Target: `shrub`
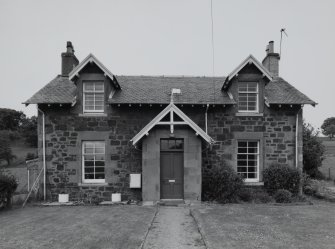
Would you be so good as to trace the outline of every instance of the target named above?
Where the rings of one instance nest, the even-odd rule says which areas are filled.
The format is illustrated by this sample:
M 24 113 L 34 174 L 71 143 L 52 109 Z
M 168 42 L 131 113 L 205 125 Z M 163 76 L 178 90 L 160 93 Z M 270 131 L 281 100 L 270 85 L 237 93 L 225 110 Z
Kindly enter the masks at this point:
M 297 194 L 299 190 L 300 176 L 299 172 L 297 169 L 287 166 L 288 165 L 273 164 L 268 168 L 264 170 L 263 176 L 264 182 L 264 186 L 268 193 L 272 195 L 280 189 L 285 189 L 291 192 L 292 193 Z
M 26 156 L 26 159 L 24 160 L 28 160 L 26 161 L 31 160 L 36 158 L 38 157 L 34 154 L 36 153 L 32 153 L 28 152 Z
M 322 143 L 323 142 L 318 139 L 319 132 L 315 131 L 313 127 L 309 124 L 304 123 L 303 130 L 303 166 L 304 171 L 312 177 L 315 178 L 320 177 L 319 170 L 318 170 L 322 165 L 323 156 L 325 151 L 325 148 Z
M 284 189 L 280 189 L 275 193 L 274 198 L 277 203 L 291 203 L 292 201 L 292 193 L 289 191 Z
M 16 189 L 18 185 L 14 177 L 1 174 L 0 175 L 0 207 L 10 207 L 11 203 L 11 200 L 12 196 Z
M 242 188 L 243 184 L 243 179 L 229 166 L 224 163 L 220 166 L 216 166 L 211 168 L 204 172 L 203 179 L 203 199 L 209 201 L 217 201 L 221 203 L 236 202 L 238 198 L 238 191 Z
M 265 203 L 271 202 L 272 200 L 271 196 L 269 196 L 269 194 L 262 189 L 264 188 L 243 188 L 238 192 L 238 196 L 240 200 L 246 202 Z
M 250 188 L 241 188 L 238 192 L 238 196 L 240 200 L 245 202 L 249 202 L 253 200 L 253 194 L 254 194 L 252 189 Z
M 273 201 L 272 197 L 266 192 L 264 191 L 259 191 L 255 193 L 254 198 L 255 202 L 260 203 L 268 203 Z

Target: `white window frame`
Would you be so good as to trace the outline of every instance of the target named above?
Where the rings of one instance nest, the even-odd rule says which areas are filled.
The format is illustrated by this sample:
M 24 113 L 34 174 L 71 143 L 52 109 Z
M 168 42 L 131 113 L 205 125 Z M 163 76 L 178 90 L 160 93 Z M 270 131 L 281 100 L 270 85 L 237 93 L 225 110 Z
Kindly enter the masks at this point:
M 259 113 L 259 83 L 257 82 L 252 81 L 248 82 L 249 81 L 245 82 L 240 82 L 243 83 L 256 83 L 256 91 L 239 91 L 240 85 L 238 85 L 238 102 L 239 102 L 240 94 L 256 94 L 256 109 L 254 110 L 241 110 L 239 108 L 240 108 L 240 104 L 238 103 L 238 108 L 238 112 L 243 113 Z M 247 102 L 247 109 L 248 109 L 248 100 Z
M 106 177 L 106 145 L 105 141 L 82 141 L 82 182 L 85 183 L 105 183 Z M 103 179 L 85 179 L 85 155 L 96 155 L 97 153 L 89 154 L 91 153 L 85 153 L 85 144 L 87 143 L 103 143 L 104 145 L 104 153 L 99 153 L 100 154 L 104 154 L 104 172 L 105 178 Z M 95 150 L 95 146 L 94 144 L 94 148 Z M 95 159 L 94 157 L 94 161 L 95 163 Z M 94 165 L 94 169 L 95 171 L 95 167 Z
M 248 183 L 249 182 L 259 182 L 259 177 L 260 171 L 259 173 L 260 163 L 260 142 L 259 140 L 245 139 L 240 139 L 242 140 L 237 140 L 237 153 L 236 168 L 237 174 L 238 172 L 238 166 L 239 168 L 238 161 L 238 155 L 247 155 L 247 162 L 248 160 L 248 155 L 257 155 L 257 164 L 256 171 L 257 169 L 256 178 L 244 178 L 244 181 Z M 247 142 L 247 143 L 248 144 L 248 142 L 253 142 L 257 142 L 257 154 L 253 153 L 248 153 L 248 149 L 247 150 L 247 153 L 239 153 L 238 150 L 239 146 L 238 145 L 239 142 Z M 248 168 L 248 164 L 246 167 Z M 248 147 L 248 145 L 247 145 L 247 149 Z
M 84 81 L 83 84 L 83 112 L 86 113 L 104 113 L 105 109 L 104 103 L 105 99 L 105 86 L 104 81 Z M 85 102 L 86 104 L 86 94 L 89 93 L 93 94 L 94 98 L 95 98 L 95 94 L 103 94 L 103 109 L 101 110 L 90 110 L 92 109 L 87 110 L 86 107 Z M 92 84 L 99 83 L 103 83 L 103 90 L 85 90 L 85 84 L 89 84 L 87 83 L 94 83 Z M 95 109 L 95 99 L 94 101 L 93 100 Z

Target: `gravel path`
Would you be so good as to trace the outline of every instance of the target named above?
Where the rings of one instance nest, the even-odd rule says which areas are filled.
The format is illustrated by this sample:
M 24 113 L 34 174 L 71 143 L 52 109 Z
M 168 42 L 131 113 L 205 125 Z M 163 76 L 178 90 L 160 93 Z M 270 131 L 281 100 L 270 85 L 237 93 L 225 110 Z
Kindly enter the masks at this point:
M 205 245 L 201 235 L 199 232 L 196 222 L 190 214 L 190 209 L 185 207 L 160 207 L 158 212 L 152 223 L 149 232 L 143 245 L 143 249 L 151 249 L 155 248 L 166 249 L 184 249 L 193 248 L 206 249 Z

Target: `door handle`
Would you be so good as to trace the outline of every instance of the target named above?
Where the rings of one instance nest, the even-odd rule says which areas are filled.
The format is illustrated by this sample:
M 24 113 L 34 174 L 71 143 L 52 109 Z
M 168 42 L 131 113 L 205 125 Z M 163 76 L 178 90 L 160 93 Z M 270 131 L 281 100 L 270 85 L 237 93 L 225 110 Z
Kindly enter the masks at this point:
M 175 183 L 175 180 L 169 180 L 169 183 Z

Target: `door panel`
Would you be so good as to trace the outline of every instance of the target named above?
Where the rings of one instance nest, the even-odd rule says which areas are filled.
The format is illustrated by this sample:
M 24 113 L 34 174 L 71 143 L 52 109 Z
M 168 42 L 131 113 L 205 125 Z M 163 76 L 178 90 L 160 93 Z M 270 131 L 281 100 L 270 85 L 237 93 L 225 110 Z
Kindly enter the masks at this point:
M 183 180 L 184 176 L 183 171 L 183 152 L 167 152 L 163 151 L 165 152 L 161 152 L 160 163 L 161 190 L 161 199 L 183 199 Z

